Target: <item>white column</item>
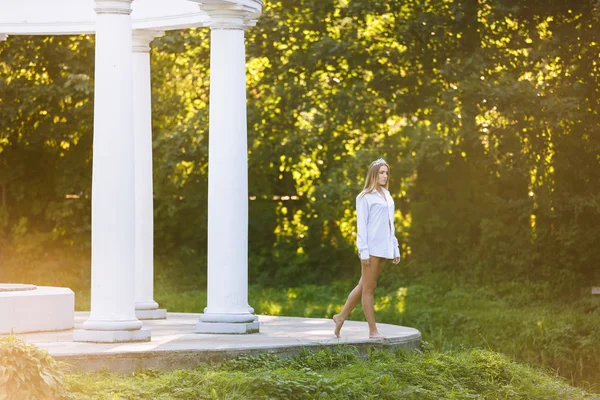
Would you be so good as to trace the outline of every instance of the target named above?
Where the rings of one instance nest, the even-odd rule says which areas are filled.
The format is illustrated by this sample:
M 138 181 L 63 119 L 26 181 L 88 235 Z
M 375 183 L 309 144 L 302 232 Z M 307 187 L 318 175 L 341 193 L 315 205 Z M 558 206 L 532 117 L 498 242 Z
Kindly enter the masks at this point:
M 255 26 L 257 22 L 257 20 L 253 19 L 246 19 L 244 22 L 244 31 L 246 31 L 250 28 Z M 255 310 L 249 305 L 248 304 L 248 309 L 251 314 L 254 314 Z M 255 315 L 255 322 L 259 322 L 259 319 L 257 315 Z M 244 53 L 244 57 L 245 59 L 245 55 Z M 245 47 L 244 50 L 245 52 Z
M 196 327 L 196 333 L 249 333 L 258 332 L 260 326 L 249 309 L 248 300 L 248 196 L 246 102 L 244 23 L 245 13 L 234 7 L 204 5 L 203 9 L 211 16 L 210 91 L 209 120 L 208 245 L 208 304 Z
M 161 31 L 134 30 L 132 38 L 134 138 L 135 156 L 135 311 L 138 319 L 166 319 L 166 310 L 158 308 L 158 303 L 154 301 L 153 234 L 153 195 L 152 172 L 152 121 L 151 98 L 150 44 L 153 39 L 162 35 Z
M 5 41 L 7 39 L 8 35 L 3 33 L 0 33 L 0 42 L 3 41 Z
M 97 342 L 150 341 L 150 330 L 141 330 L 142 324 L 135 316 L 134 294 L 135 240 L 135 193 L 134 160 L 133 108 L 131 0 L 95 0 L 95 10 L 97 14 L 96 27 L 93 162 L 92 193 L 92 268 L 91 313 L 82 330 L 75 331 L 73 337 L 74 341 Z

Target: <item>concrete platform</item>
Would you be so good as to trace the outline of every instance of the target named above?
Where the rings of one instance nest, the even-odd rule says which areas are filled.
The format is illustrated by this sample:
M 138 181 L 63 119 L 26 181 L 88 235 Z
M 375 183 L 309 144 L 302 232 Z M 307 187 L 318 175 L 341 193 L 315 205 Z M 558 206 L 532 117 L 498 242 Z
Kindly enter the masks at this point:
M 273 352 L 285 357 L 299 353 L 306 349 L 318 349 L 324 346 L 334 347 L 342 345 L 352 345 L 360 351 L 375 347 L 412 349 L 419 346 L 421 335 L 417 329 L 385 324 L 378 324 L 379 331 L 388 338 L 381 340 L 368 339 L 368 330 L 366 322 L 346 321 L 342 330 L 340 340 L 333 335 L 334 323 L 329 319 L 318 319 L 289 317 L 259 316 L 260 326 L 260 333 L 243 335 L 209 334 L 194 333 L 200 314 L 182 313 L 168 313 L 167 319 L 143 321 L 144 329 L 152 330 L 152 341 L 143 343 L 126 343 L 104 344 L 73 342 L 73 330 L 22 334 L 27 341 L 47 350 L 57 359 L 67 363 L 77 370 L 95 370 L 105 367 L 113 371 L 128 372 L 144 368 L 151 368 L 168 370 L 175 369 L 192 368 L 202 363 L 220 361 L 233 358 L 243 354 L 254 355 L 265 352 Z M 75 329 L 79 329 L 84 321 L 88 318 L 89 313 L 77 312 L 75 316 Z

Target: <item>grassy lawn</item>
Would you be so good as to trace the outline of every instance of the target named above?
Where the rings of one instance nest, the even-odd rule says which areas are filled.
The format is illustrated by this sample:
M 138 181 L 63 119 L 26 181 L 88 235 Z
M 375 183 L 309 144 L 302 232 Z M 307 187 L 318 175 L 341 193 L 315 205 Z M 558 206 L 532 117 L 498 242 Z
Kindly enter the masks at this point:
M 206 365 L 190 370 L 181 370 L 170 372 L 142 371 L 131 376 L 103 372 L 67 376 L 67 385 L 74 399 L 243 399 L 254 398 L 277 399 L 493 399 L 519 398 L 524 399 L 593 399 L 597 397 L 565 383 L 538 369 L 519 364 L 499 353 L 478 349 L 442 352 L 435 351 L 407 354 L 402 352 L 374 351 L 366 359 L 358 358 L 350 347 L 303 354 L 290 359 L 280 359 L 267 355 L 256 358 L 243 358 L 217 365 Z
M 569 383 L 600 392 L 600 298 L 584 294 L 567 302 L 559 298 L 554 298 L 545 286 L 527 282 L 505 283 L 492 287 L 462 285 L 440 288 L 430 276 L 427 282 L 416 282 L 404 285 L 381 287 L 376 292 L 376 314 L 379 322 L 409 326 L 419 329 L 431 348 L 441 351 L 463 350 L 476 347 L 503 353 L 523 363 L 553 369 L 555 374 L 565 377 Z M 298 288 L 264 288 L 251 286 L 249 292 L 250 303 L 258 314 L 330 318 L 334 313 L 339 312 L 351 287 L 353 282 L 338 282 L 328 286 L 305 286 Z M 166 284 L 158 287 L 155 298 L 161 306 L 171 311 L 201 312 L 206 305 L 206 292 L 188 287 L 176 288 Z M 360 305 L 350 317 L 355 320 L 365 320 Z
M 379 287 L 376 292 L 376 312 L 378 322 L 409 326 L 420 330 L 428 347 L 442 352 L 480 348 L 505 354 L 524 364 L 552 369 L 554 374 L 564 377 L 569 383 L 591 391 L 600 392 L 600 298 L 583 293 L 567 302 L 563 299 L 553 297 L 546 286 L 527 282 L 503 283 L 493 287 L 471 286 L 465 284 L 442 287 L 435 284 L 435 276 L 427 280 L 404 285 Z M 309 285 L 296 288 L 267 288 L 252 286 L 248 289 L 250 303 L 258 314 L 327 318 L 340 311 L 347 294 L 352 288 L 353 282 L 337 282 L 326 286 Z M 161 307 L 170 311 L 185 312 L 202 312 L 206 304 L 206 292 L 195 288 L 194 280 L 176 285 L 164 281 L 158 284 L 155 296 Z M 83 290 L 77 294 L 77 309 L 89 309 L 89 292 Z M 359 305 L 350 318 L 364 321 L 364 315 Z
M 366 360 L 358 359 L 346 349 L 339 353 L 304 356 L 292 362 L 267 358 L 217 366 L 208 365 L 195 370 L 164 373 L 146 371 L 134 376 L 121 376 L 102 373 L 68 376 L 68 383 L 79 398 L 221 398 L 258 397 L 272 389 L 274 394 L 265 397 L 291 397 L 306 394 L 310 397 L 363 398 L 367 389 L 388 398 L 547 398 L 567 399 L 586 398 L 578 389 L 600 394 L 600 296 L 592 297 L 584 287 L 580 293 L 556 293 L 548 284 L 528 282 L 506 282 L 486 286 L 454 281 L 448 277 L 428 274 L 418 277 L 400 279 L 383 274 L 376 292 L 376 312 L 378 322 L 409 326 L 419 329 L 423 334 L 425 354 L 402 355 L 377 354 Z M 258 314 L 329 318 L 340 310 L 354 282 L 342 281 L 327 285 L 309 285 L 293 288 L 270 288 L 249 286 L 249 302 Z M 205 283 L 188 275 L 166 274 L 158 268 L 155 296 L 161 307 L 173 312 L 201 312 L 206 305 Z M 76 292 L 76 309 L 89 310 L 89 275 L 68 273 L 55 276 L 30 270 L 21 281 L 69 286 Z M 302 367 L 311 359 L 331 360 L 331 366 L 306 367 Z M 350 317 L 355 320 L 365 320 L 360 305 Z

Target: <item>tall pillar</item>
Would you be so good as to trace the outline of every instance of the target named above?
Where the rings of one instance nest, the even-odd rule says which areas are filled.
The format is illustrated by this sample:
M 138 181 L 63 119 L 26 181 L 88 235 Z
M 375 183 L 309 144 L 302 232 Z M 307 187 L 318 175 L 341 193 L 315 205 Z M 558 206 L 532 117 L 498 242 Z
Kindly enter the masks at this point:
M 196 333 L 257 333 L 260 327 L 248 305 L 248 188 L 245 59 L 244 22 L 245 12 L 237 6 L 205 4 L 201 7 L 211 16 L 210 87 L 209 115 L 208 222 L 208 304 L 196 327 Z
M 257 22 L 257 20 L 253 19 L 245 19 L 244 22 L 244 31 L 246 31 L 250 28 L 255 26 Z M 248 304 L 248 309 L 251 314 L 254 314 L 255 310 Z M 257 315 L 254 315 L 255 319 L 253 320 L 258 323 L 259 319 Z M 245 52 L 245 47 L 244 50 Z M 244 57 L 245 59 L 245 54 Z
M 133 109 L 131 0 L 95 0 L 95 10 L 97 14 L 96 27 L 93 162 L 92 191 L 92 268 L 91 313 L 89 319 L 83 323 L 83 329 L 74 331 L 73 340 L 87 342 L 105 342 L 150 341 L 150 331 L 141 329 L 143 324 L 136 318 L 134 300 L 135 246 L 135 199 Z
M 138 319 L 166 319 L 166 310 L 158 308 L 158 303 L 154 301 L 153 234 L 153 194 L 152 171 L 152 121 L 151 98 L 150 44 L 153 39 L 162 35 L 161 31 L 135 30 L 132 37 L 133 87 L 134 144 L 135 150 L 135 312 Z

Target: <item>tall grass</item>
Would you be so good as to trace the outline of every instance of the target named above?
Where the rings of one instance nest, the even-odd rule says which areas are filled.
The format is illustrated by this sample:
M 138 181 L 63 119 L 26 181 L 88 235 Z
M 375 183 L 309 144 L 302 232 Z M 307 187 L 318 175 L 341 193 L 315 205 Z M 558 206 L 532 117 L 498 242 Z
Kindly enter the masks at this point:
M 365 359 L 359 358 L 350 347 L 305 353 L 290 359 L 283 359 L 267 354 L 254 358 L 243 358 L 218 365 L 203 365 L 195 369 L 169 372 L 142 371 L 130 377 L 104 372 L 68 376 L 68 386 L 74 399 L 324 399 L 502 399 L 509 398 L 551 400 L 575 399 L 598 399 L 594 395 L 570 386 L 539 369 L 518 364 L 505 355 L 480 349 L 445 352 L 410 353 L 383 351 L 374 351 Z
M 441 290 L 433 281 L 436 277 L 429 277 L 430 282 L 415 282 L 396 287 L 386 286 L 377 289 L 375 303 L 376 314 L 378 322 L 414 327 L 422 332 L 424 340 L 440 352 L 469 348 L 483 348 L 503 353 L 530 365 L 537 365 L 554 370 L 556 375 L 566 377 L 569 383 L 600 392 L 600 298 L 594 298 L 585 293 L 567 303 L 559 299 L 553 299 L 543 286 L 531 282 L 505 283 L 490 287 L 458 285 L 448 290 Z M 249 286 L 249 302 L 258 314 L 329 318 L 341 310 L 346 297 L 353 286 L 353 282 L 338 282 L 324 286 L 308 285 L 297 288 L 269 288 Z M 167 285 L 158 288 L 155 298 L 161 306 L 171 311 L 202 312 L 206 304 L 206 292 L 202 290 L 177 291 L 175 287 Z M 356 320 L 365 321 L 360 304 L 350 318 Z
M 600 393 L 600 296 L 592 297 L 588 289 L 559 291 L 547 282 L 498 282 L 492 285 L 479 285 L 462 282 L 447 275 L 431 274 L 404 276 L 385 272 L 376 291 L 375 309 L 378 322 L 409 326 L 419 329 L 423 334 L 423 339 L 438 351 L 451 351 L 478 347 L 502 353 L 528 364 L 552 369 L 555 375 L 565 377 L 569 383 Z M 342 281 L 329 284 L 284 288 L 249 286 L 249 302 L 258 314 L 329 318 L 340 310 L 355 282 Z M 14 264 L 0 270 L 0 281 L 15 281 L 45 285 L 58 285 L 71 287 L 76 292 L 76 310 L 89 310 L 90 293 L 89 259 L 82 256 L 61 264 L 56 261 L 26 265 Z M 155 297 L 161 307 L 173 312 L 202 312 L 206 305 L 205 276 L 199 266 L 195 276 L 189 269 L 178 269 L 170 264 L 158 263 L 156 270 Z M 360 305 L 349 318 L 356 320 L 365 320 Z

